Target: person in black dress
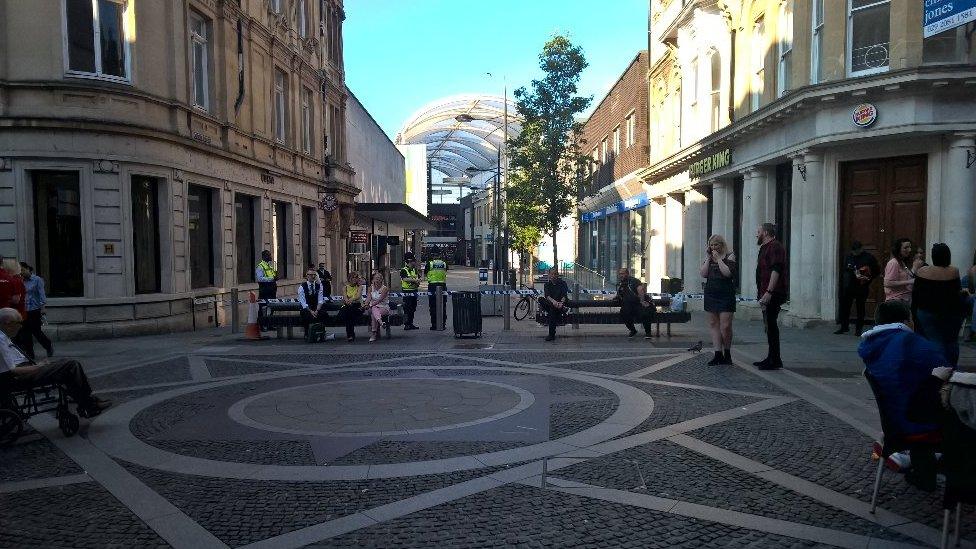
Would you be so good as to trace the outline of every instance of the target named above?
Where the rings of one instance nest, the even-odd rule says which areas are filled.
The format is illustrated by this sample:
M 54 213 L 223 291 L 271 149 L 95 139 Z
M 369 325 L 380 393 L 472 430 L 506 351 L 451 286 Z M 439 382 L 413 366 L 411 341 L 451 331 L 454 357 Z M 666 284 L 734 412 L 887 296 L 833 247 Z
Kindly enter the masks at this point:
M 876 257 L 864 250 L 860 241 L 854 240 L 851 244 L 850 253 L 845 256 L 841 282 L 841 299 L 839 319 L 840 327 L 834 334 L 843 334 L 849 332 L 850 324 L 850 310 L 852 305 L 856 305 L 856 312 L 855 335 L 859 337 L 862 333 L 865 319 L 865 305 L 872 281 L 880 274 L 880 267 Z
M 714 356 L 708 365 L 722 365 L 731 364 L 732 321 L 736 306 L 735 286 L 736 258 L 730 250 L 724 237 L 720 235 L 713 235 L 708 240 L 705 257 L 700 267 L 700 275 L 705 279 L 704 296 L 704 309 L 708 317 L 714 352 Z

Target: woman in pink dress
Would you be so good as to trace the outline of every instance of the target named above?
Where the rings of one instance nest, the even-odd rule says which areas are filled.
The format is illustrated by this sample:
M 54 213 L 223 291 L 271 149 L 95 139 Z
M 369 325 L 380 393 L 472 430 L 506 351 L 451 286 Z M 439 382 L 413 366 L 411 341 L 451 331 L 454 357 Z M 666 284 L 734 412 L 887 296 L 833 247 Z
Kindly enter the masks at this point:
M 883 282 L 885 301 L 896 299 L 910 303 L 914 282 L 915 275 L 911 267 L 911 262 L 913 258 L 913 245 L 909 238 L 900 238 L 892 245 L 892 256 L 885 268 Z
M 389 289 L 385 286 L 383 276 L 379 271 L 373 274 L 371 285 L 370 285 L 365 308 L 370 318 L 370 326 L 371 336 L 369 341 L 373 342 L 377 340 L 379 336 L 380 329 L 383 323 L 383 316 L 388 315 L 390 311 L 389 306 Z

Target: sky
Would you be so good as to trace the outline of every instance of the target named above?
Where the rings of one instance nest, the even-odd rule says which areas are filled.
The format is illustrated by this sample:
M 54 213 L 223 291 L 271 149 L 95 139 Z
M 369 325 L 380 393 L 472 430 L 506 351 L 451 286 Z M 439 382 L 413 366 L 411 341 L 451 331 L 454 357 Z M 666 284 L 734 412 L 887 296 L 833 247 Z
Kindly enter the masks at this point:
M 555 33 L 565 34 L 576 44 L 581 46 L 589 63 L 580 81 L 580 95 L 593 95 L 592 110 L 609 90 L 639 51 L 647 47 L 647 0 L 497 0 L 490 2 L 471 0 L 345 0 L 346 19 L 343 25 L 346 83 L 392 140 L 406 120 L 423 105 L 440 98 L 463 93 L 501 94 L 506 83 L 511 91 L 539 77 L 538 56 L 545 42 Z

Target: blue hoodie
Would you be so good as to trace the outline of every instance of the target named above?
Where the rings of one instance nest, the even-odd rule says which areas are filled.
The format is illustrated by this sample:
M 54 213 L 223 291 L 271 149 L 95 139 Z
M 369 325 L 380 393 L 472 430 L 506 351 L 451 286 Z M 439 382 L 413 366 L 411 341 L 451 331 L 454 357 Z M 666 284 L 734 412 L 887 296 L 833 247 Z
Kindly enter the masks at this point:
M 899 431 L 893 435 L 909 435 L 935 431 L 939 429 L 939 425 L 915 423 L 907 419 L 909 401 L 935 367 L 950 366 L 939 348 L 900 322 L 877 326 L 863 334 L 858 353 L 864 362 L 866 371 L 873 376 L 886 401 L 886 413 L 893 427 Z

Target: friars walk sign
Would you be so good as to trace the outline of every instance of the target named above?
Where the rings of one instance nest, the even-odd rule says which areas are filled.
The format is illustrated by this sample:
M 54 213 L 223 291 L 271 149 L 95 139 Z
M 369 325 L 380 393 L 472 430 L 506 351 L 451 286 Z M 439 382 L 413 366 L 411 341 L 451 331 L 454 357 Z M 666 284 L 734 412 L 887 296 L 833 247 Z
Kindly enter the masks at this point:
M 688 174 L 689 178 L 698 178 L 707 173 L 729 166 L 731 163 L 731 149 L 725 149 L 709 156 L 703 158 L 689 165 Z

